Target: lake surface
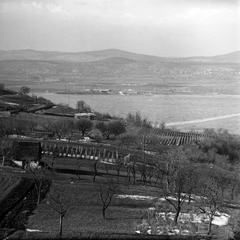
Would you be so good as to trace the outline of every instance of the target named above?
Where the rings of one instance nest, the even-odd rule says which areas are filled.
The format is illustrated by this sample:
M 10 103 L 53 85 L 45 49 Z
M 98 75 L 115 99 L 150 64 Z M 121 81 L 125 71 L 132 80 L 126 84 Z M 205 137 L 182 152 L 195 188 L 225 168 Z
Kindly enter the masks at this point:
M 181 125 L 186 128 L 186 125 L 194 125 L 195 129 L 199 127 L 201 123 L 205 123 L 207 121 L 211 122 L 211 127 L 214 121 L 217 123 L 216 128 L 226 128 L 231 132 L 235 131 L 239 124 L 240 129 L 240 95 L 162 95 L 86 95 L 66 94 L 44 93 L 37 93 L 38 96 L 42 96 L 50 100 L 55 103 L 63 103 L 75 108 L 77 101 L 84 100 L 93 110 L 114 115 L 125 117 L 129 113 L 134 113 L 139 111 L 143 117 L 148 117 L 146 118 L 155 124 L 164 122 L 170 126 L 175 126 L 181 129 Z M 226 119 L 230 118 L 232 122 L 234 118 L 234 123 L 236 123 L 226 127 Z M 224 123 L 221 127 L 221 119 L 224 119 Z M 194 130 L 192 128 L 188 130 Z

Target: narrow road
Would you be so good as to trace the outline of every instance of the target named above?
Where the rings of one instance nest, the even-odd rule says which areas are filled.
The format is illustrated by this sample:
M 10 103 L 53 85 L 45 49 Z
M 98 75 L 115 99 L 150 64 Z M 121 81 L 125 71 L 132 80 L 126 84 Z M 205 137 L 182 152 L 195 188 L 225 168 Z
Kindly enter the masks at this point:
M 233 117 L 240 116 L 240 113 L 236 113 L 238 114 L 232 114 L 219 116 L 210 118 L 200 119 L 192 120 L 188 121 L 174 122 L 166 123 L 167 128 L 169 126 L 183 125 L 188 124 L 199 123 L 203 122 L 212 121 L 218 120 L 225 119 Z

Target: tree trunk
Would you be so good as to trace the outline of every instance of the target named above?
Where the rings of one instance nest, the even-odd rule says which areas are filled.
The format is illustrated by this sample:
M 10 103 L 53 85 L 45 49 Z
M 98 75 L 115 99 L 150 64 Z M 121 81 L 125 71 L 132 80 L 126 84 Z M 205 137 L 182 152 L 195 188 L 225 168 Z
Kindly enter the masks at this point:
M 188 206 L 191 202 L 191 192 L 188 196 Z
M 233 200 L 234 196 L 235 185 L 234 184 L 231 190 L 231 200 Z
M 133 183 L 134 185 L 136 181 L 136 177 L 134 172 L 133 177 Z
M 60 227 L 59 231 L 59 235 L 62 236 L 62 230 L 63 220 L 63 216 L 60 212 L 60 226 L 58 227 Z
M 208 226 L 208 233 L 206 234 L 210 235 L 211 232 L 212 222 L 213 217 L 211 213 Z
M 105 219 L 106 218 L 105 215 L 105 210 L 106 210 L 103 206 L 102 210 L 103 218 Z
M 133 167 L 132 171 L 133 179 L 133 184 L 135 184 L 136 174 L 134 166 Z
M 121 170 L 117 169 L 117 182 L 119 182 L 119 179 L 120 171 Z
M 155 186 L 156 186 L 159 179 L 159 177 L 158 175 L 155 181 Z
M 97 167 L 96 169 L 97 162 L 95 162 L 94 165 L 94 172 L 93 181 L 94 183 L 96 178 L 97 172 Z
M 166 176 L 166 189 L 169 194 L 169 179 L 167 174 Z
M 39 204 L 41 200 L 41 190 L 42 186 L 42 182 L 40 179 L 39 187 L 38 188 L 38 192 L 37 190 L 38 194 L 37 204 Z
M 180 215 L 181 208 L 179 205 L 177 208 L 176 214 L 174 218 L 174 222 L 177 226 L 178 221 L 179 213 Z

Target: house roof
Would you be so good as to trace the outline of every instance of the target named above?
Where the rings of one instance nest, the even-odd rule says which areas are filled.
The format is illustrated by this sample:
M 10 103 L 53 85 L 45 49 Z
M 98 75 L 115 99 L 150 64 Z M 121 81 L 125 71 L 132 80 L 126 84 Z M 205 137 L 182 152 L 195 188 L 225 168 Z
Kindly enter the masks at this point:
M 42 110 L 47 110 L 52 108 L 57 105 L 51 104 L 34 104 L 32 105 L 29 107 L 28 106 L 27 112 L 36 112 Z
M 80 117 L 85 117 L 96 116 L 96 114 L 92 113 L 76 113 L 75 116 Z
M 34 160 L 39 161 L 41 158 L 42 152 L 41 143 L 36 141 L 16 141 L 14 142 L 13 142 L 11 150 L 8 152 L 7 157 L 9 159 L 20 160 L 20 161 L 24 160 L 28 160 L 32 161 Z
M 46 109 L 45 113 L 57 114 L 62 115 L 67 115 L 72 114 L 73 116 L 76 112 L 76 110 L 70 107 L 66 106 L 53 106 L 52 108 L 48 109 Z

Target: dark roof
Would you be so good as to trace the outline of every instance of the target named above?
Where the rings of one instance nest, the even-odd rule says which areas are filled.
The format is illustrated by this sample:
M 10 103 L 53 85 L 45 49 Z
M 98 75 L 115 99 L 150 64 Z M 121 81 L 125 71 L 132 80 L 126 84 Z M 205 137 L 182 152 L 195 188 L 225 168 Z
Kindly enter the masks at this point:
M 28 106 L 27 112 L 37 112 L 37 111 L 50 109 L 55 106 L 57 105 L 51 104 L 35 104 L 33 105 L 29 107 Z
M 39 161 L 41 158 L 42 152 L 41 143 L 36 141 L 15 141 L 14 143 L 13 141 L 12 147 L 7 156 L 8 159 L 20 160 L 29 160 L 33 161 L 34 160 Z
M 47 113 L 55 114 L 64 115 L 70 115 L 70 114 L 74 116 L 74 115 L 76 112 L 76 110 L 70 107 L 66 106 L 54 106 L 50 109 L 48 109 L 44 112 Z
M 7 89 L 0 89 L 0 95 L 4 95 L 17 94 L 17 93 L 18 92 L 14 91 Z

